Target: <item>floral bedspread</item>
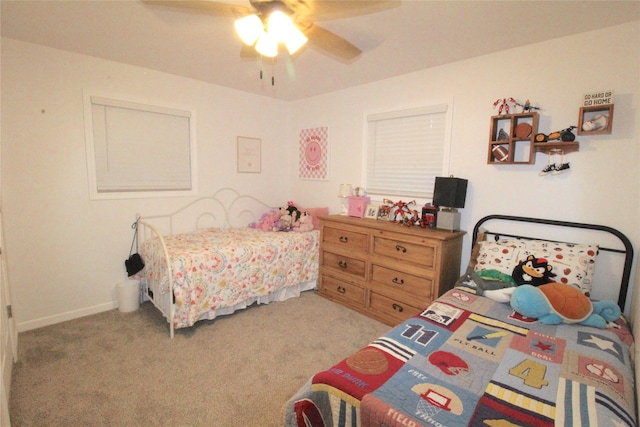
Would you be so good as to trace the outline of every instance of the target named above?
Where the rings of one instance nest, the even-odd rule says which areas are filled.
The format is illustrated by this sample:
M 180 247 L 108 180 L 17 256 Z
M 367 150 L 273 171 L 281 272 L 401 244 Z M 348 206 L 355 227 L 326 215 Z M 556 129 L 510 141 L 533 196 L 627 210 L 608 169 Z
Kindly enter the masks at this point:
M 318 279 L 319 231 L 301 232 L 267 232 L 250 228 L 236 229 L 216 229 L 212 228 L 185 234 L 163 237 L 170 257 L 173 278 L 172 283 L 175 301 L 174 327 L 179 328 L 191 326 L 209 311 L 236 305 L 251 298 L 267 296 L 279 289 Z M 163 289 L 168 290 L 167 279 L 161 277 L 165 268 L 147 264 L 143 273 L 145 279 L 163 279 Z M 158 245 L 151 240 L 143 244 L 139 250 L 144 260 L 151 259 L 149 251 L 158 251 Z M 159 263 L 165 263 L 163 255 L 154 254 Z

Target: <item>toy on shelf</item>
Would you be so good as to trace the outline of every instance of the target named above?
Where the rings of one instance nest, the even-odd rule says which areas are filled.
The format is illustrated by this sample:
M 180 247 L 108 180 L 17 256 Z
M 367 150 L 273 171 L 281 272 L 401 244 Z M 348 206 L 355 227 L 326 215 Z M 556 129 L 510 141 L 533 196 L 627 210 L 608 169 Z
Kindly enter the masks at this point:
M 576 129 L 576 126 L 570 126 L 562 130 L 553 132 L 547 135 L 543 133 L 536 134 L 535 138 L 535 142 L 545 142 L 557 140 L 561 140 L 565 142 L 570 142 L 575 140 L 575 135 L 573 134 L 573 130 Z
M 524 103 L 520 103 L 516 101 L 514 102 L 516 106 L 518 106 L 522 108 L 522 113 L 529 112 L 535 110 L 540 110 L 540 108 L 538 107 L 532 106 L 530 101 L 528 98 Z
M 516 105 L 516 102 L 514 98 L 510 97 L 508 98 L 500 98 L 496 100 L 493 104 L 494 109 L 495 108 L 499 105 L 498 115 L 502 115 L 504 109 L 504 114 L 509 114 L 510 108 L 510 103 Z
M 587 121 L 582 124 L 582 130 L 589 132 L 607 129 L 608 125 L 608 116 L 606 115 L 600 114 Z

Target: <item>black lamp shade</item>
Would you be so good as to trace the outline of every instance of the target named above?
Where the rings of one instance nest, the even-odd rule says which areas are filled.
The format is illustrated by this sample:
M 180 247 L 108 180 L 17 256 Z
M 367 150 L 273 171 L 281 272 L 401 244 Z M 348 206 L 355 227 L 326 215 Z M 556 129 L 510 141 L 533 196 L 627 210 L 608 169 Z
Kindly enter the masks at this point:
M 467 190 L 468 180 L 459 178 L 449 177 L 436 177 L 435 180 L 433 203 L 436 206 L 455 208 L 464 208 Z

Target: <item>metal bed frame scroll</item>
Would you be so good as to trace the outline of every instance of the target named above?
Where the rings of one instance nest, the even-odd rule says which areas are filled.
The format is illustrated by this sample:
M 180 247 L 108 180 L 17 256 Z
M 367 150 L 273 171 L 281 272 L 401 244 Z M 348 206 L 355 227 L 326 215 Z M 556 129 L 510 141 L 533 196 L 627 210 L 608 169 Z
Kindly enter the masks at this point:
M 488 230 L 485 225 L 492 221 L 506 221 L 528 223 L 570 228 L 590 230 L 607 233 L 616 237 L 621 242 L 624 249 L 611 248 L 599 246 L 599 250 L 620 254 L 624 256 L 624 263 L 617 303 L 624 312 L 626 302 L 633 259 L 634 254 L 633 247 L 629 239 L 620 231 L 611 227 L 584 223 L 516 216 L 502 215 L 499 214 L 495 215 L 489 215 L 482 218 L 475 225 L 472 238 L 472 248 L 478 239 L 479 230 L 483 230 L 486 235 L 494 235 L 496 240 L 503 237 L 530 240 L 537 238 Z

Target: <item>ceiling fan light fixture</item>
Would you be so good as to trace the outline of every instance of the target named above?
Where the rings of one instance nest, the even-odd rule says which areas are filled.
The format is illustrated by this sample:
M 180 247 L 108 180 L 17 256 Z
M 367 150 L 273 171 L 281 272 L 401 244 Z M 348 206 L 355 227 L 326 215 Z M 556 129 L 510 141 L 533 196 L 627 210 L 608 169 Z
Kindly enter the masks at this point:
M 271 12 L 268 18 L 268 22 L 267 27 L 269 34 L 276 38 L 277 42 L 285 42 L 288 36 L 291 31 L 292 27 L 295 28 L 289 17 L 282 12 L 278 10 Z
M 285 41 L 285 44 L 288 50 L 290 55 L 292 55 L 302 47 L 308 40 L 308 39 L 299 29 L 295 28 L 295 32 L 292 32 Z
M 253 45 L 260 36 L 264 31 L 264 27 L 262 22 L 260 18 L 256 15 L 248 15 L 235 21 L 235 27 L 236 31 L 243 42 L 248 45 Z
M 273 57 L 277 56 L 278 50 L 278 42 L 273 36 L 266 32 L 262 32 L 262 34 L 258 38 L 257 42 L 255 46 L 256 51 L 262 55 L 268 57 Z
M 308 38 L 297 28 L 288 15 L 276 9 L 269 17 L 267 26 L 269 34 L 275 38 L 277 42 L 281 42 L 285 44 L 290 54 L 293 54 L 308 41 Z

